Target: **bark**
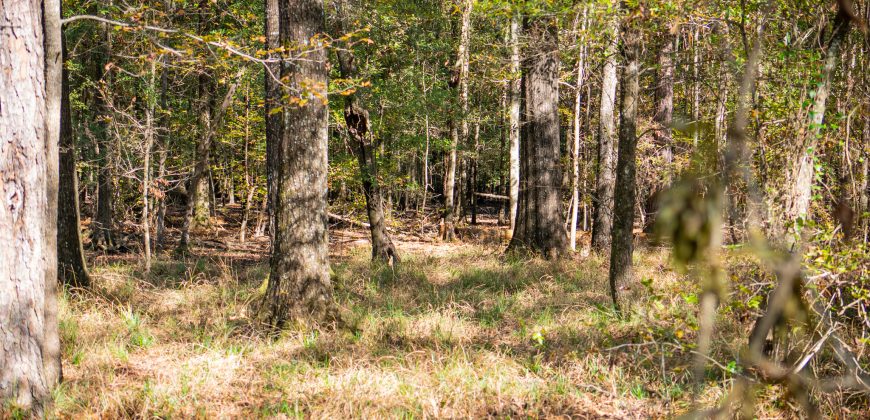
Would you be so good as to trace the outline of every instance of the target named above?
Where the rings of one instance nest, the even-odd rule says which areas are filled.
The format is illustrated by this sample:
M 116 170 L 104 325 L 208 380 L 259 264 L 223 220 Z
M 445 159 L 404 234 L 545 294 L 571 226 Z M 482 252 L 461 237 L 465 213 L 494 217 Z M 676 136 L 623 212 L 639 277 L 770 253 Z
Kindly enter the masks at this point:
M 158 134 L 157 139 L 159 143 L 157 182 L 157 186 L 160 190 L 160 196 L 158 196 L 155 232 L 154 249 L 158 250 L 162 250 L 165 242 L 166 232 L 165 226 L 167 205 L 166 188 L 168 184 L 166 177 L 166 163 L 168 155 L 168 133 L 170 121 L 165 111 L 160 123 L 161 133 Z M 168 75 L 167 67 L 161 73 L 161 85 L 160 106 L 161 110 L 167 110 Z
M 810 203 L 812 195 L 812 187 L 815 174 L 814 162 L 815 152 L 818 147 L 820 134 L 826 110 L 827 100 L 830 94 L 832 80 L 839 56 L 840 46 L 848 33 L 851 20 L 844 10 L 841 8 L 834 22 L 832 33 L 826 46 L 824 67 L 822 71 L 822 79 L 817 86 L 804 137 L 798 146 L 798 153 L 790 172 L 789 177 L 790 184 L 785 195 L 784 214 L 786 224 L 791 223 L 800 218 L 811 219 L 810 208 Z M 779 227 L 777 234 L 784 234 L 786 227 Z M 787 239 L 787 245 L 794 245 L 793 239 Z
M 511 232 L 515 231 L 519 197 L 520 155 L 520 109 L 521 99 L 520 54 L 519 36 L 520 28 L 519 14 L 515 12 L 511 18 L 510 29 L 510 37 L 511 59 L 510 69 L 511 73 L 510 88 L 509 127 L 510 159 L 509 175 L 510 217 Z
M 250 85 L 248 85 L 246 90 L 245 99 L 245 117 L 244 140 L 244 158 L 243 160 L 246 197 L 243 209 L 243 215 L 239 231 L 239 241 L 245 244 L 250 212 L 255 189 L 256 189 L 250 171 L 249 155 L 250 137 Z
M 45 208 L 44 253 L 45 275 L 44 284 L 44 333 L 42 345 L 42 353 L 46 385 L 50 390 L 62 381 L 62 371 L 60 341 L 58 330 L 57 298 L 58 292 L 58 208 L 59 180 L 59 142 L 62 124 L 61 120 L 63 89 L 63 36 L 61 22 L 61 0 L 45 0 L 42 5 L 43 10 L 45 99 L 45 124 L 44 143 L 46 204 Z
M 59 113 L 60 79 L 59 68 L 53 71 L 46 65 L 60 60 L 60 30 L 44 35 L 42 2 L 31 0 L 4 1 L 0 21 L 0 28 L 13 28 L 0 30 L 0 121 L 0 135 L 4 145 L 0 149 L 0 225 L 0 300 L 0 401 L 9 401 L 36 417 L 42 417 L 49 397 L 49 390 L 56 378 L 45 376 L 52 360 L 44 360 L 47 334 L 51 334 L 46 321 L 52 302 L 46 299 L 47 285 L 57 283 L 49 274 L 56 271 L 54 240 L 56 216 L 47 217 L 53 196 L 48 193 L 47 145 L 56 144 L 60 119 Z M 46 56 L 44 48 L 52 46 L 57 41 L 56 57 Z M 57 106 L 49 106 L 46 94 L 52 93 L 56 96 Z M 46 29 L 54 28 L 52 23 L 47 22 Z M 47 17 L 58 10 L 46 11 Z M 47 87 L 49 81 L 58 85 Z
M 80 218 L 78 184 L 76 139 L 72 131 L 72 124 L 69 94 L 70 92 L 68 71 L 64 68 L 62 72 L 62 95 L 59 146 L 59 180 L 57 222 L 57 243 L 58 277 L 66 286 L 84 288 L 90 287 L 91 280 L 85 262 L 80 229 Z M 64 44 L 64 58 L 66 55 L 66 49 Z
M 291 320 L 306 318 L 321 320 L 334 314 L 335 309 L 332 300 L 333 287 L 329 275 L 327 227 L 327 173 L 328 117 L 326 99 L 328 80 L 327 57 L 321 38 L 325 32 L 323 0 L 282 0 L 279 4 L 281 21 L 280 36 L 283 45 L 298 45 L 317 43 L 302 58 L 282 65 L 282 77 L 291 88 L 300 89 L 308 85 L 313 99 L 305 104 L 286 105 L 283 112 L 284 133 L 269 150 L 276 155 L 270 161 L 270 168 L 275 184 L 274 221 L 269 281 L 265 299 L 270 308 L 270 325 L 280 326 Z
M 555 18 L 549 17 L 528 18 L 524 24 L 530 42 L 523 61 L 522 87 L 524 98 L 522 114 L 523 138 L 521 149 L 521 159 L 518 212 L 515 230 L 508 249 L 526 249 L 540 253 L 549 258 L 557 257 L 565 252 L 567 245 L 567 235 L 562 220 L 560 193 L 561 182 L 559 117 L 558 113 L 559 93 L 559 64 L 557 26 Z
M 614 12 L 607 29 L 609 40 L 605 50 L 606 59 L 603 68 L 601 93 L 599 105 L 598 150 L 598 163 L 595 196 L 595 205 L 593 211 L 592 248 L 599 252 L 607 252 L 610 248 L 611 231 L 613 224 L 613 209 L 615 182 L 614 164 L 616 151 L 614 113 L 616 98 L 617 76 L 617 52 L 619 28 L 619 21 Z M 618 3 L 614 2 L 612 7 L 615 11 Z
M 674 103 L 674 64 L 673 60 L 675 32 L 667 31 L 657 54 L 657 66 L 655 96 L 655 112 L 653 118 L 655 125 L 653 132 L 653 139 L 655 146 L 658 150 L 662 160 L 664 172 L 663 185 L 654 185 L 649 192 L 649 196 L 644 200 L 646 216 L 643 227 L 645 232 L 650 232 L 655 224 L 658 207 L 658 197 L 663 189 L 667 189 L 671 183 L 673 169 L 672 165 L 674 154 L 673 149 L 672 126 Z
M 383 200 L 378 179 L 378 168 L 377 157 L 371 141 L 372 135 L 369 128 L 369 113 L 360 102 L 359 95 L 355 93 L 345 96 L 344 116 L 349 135 L 356 146 L 356 155 L 360 168 L 363 190 L 365 198 L 372 244 L 372 260 L 392 263 L 398 262 L 399 258 L 397 251 L 387 231 L 384 217 Z M 359 76 L 356 65 L 354 54 L 348 50 L 339 50 L 338 54 L 340 75 L 345 79 L 353 79 Z M 336 37 L 343 36 L 347 31 L 350 21 L 348 0 L 344 0 L 339 4 L 338 31 Z
M 610 292 L 615 308 L 620 309 L 618 292 L 632 280 L 633 227 L 636 196 L 636 156 L 637 136 L 636 131 L 639 94 L 639 47 L 641 35 L 636 22 L 628 22 L 622 33 L 622 52 L 625 65 L 622 75 L 621 88 L 621 101 L 620 124 L 613 227 L 612 232 L 609 277 Z

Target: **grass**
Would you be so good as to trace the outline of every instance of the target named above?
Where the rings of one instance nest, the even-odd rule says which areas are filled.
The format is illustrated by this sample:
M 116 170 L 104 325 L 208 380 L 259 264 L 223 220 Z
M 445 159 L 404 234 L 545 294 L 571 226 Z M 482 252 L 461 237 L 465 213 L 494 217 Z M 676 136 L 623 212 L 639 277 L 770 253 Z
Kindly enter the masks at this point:
M 636 255 L 637 276 L 645 281 L 627 290 L 628 313 L 620 318 L 610 308 L 604 259 L 593 256 L 555 262 L 502 256 L 500 248 L 483 245 L 442 245 L 440 254 L 400 245 L 404 259 L 398 267 L 371 266 L 367 247 L 353 248 L 333 258 L 332 275 L 336 289 L 335 297 L 348 328 L 336 330 L 299 326 L 272 336 L 256 323 L 258 304 L 269 269 L 265 260 L 224 257 L 177 261 L 160 258 L 146 277 L 134 262 L 105 264 L 94 268 L 95 290 L 66 294 L 60 309 L 65 383 L 55 391 L 56 413 L 62 417 L 380 417 L 403 418 L 440 417 L 545 417 L 555 415 L 602 418 L 674 417 L 691 409 L 691 354 L 697 329 L 696 304 L 690 304 L 697 287 L 669 269 L 662 250 L 642 249 Z M 723 363 L 737 359 L 750 325 L 720 316 L 713 357 Z M 700 402 L 710 407 L 725 399 L 735 373 L 710 365 Z M 763 388 L 758 417 L 794 416 L 783 389 Z

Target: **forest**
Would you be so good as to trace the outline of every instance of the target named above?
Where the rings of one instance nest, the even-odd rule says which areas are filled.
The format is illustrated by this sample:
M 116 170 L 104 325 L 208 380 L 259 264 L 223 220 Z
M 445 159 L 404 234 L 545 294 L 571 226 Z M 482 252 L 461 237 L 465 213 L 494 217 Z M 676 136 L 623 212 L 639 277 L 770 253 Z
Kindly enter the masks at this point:
M 870 0 L 0 0 L 0 419 L 81 418 L 870 418 Z

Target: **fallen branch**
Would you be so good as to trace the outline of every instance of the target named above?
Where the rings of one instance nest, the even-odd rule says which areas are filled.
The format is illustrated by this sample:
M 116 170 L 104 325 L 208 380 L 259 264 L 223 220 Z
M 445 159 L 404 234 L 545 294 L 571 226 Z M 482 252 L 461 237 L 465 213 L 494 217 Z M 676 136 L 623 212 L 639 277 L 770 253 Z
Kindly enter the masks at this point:
M 333 213 L 328 213 L 329 219 L 340 222 L 345 223 L 357 227 L 364 228 L 368 229 L 371 226 L 367 223 L 361 222 Z
M 510 197 L 502 195 L 500 195 L 484 193 L 475 192 L 474 194 L 477 196 L 484 198 L 493 199 L 491 200 L 510 201 Z

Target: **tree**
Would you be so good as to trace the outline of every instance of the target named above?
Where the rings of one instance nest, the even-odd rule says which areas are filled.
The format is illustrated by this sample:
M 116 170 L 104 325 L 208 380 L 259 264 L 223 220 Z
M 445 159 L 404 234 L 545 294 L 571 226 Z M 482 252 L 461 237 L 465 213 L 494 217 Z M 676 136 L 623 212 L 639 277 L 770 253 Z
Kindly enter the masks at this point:
M 60 122 L 60 68 L 55 64 L 61 60 L 59 3 L 47 2 L 44 27 L 42 2 L 24 0 L 4 1 L 0 27 L 17 30 L 0 30 L 0 136 L 5 143 L 0 152 L 0 243 L 5 244 L 0 250 L 0 370 L 0 399 L 30 412 L 36 417 L 42 417 L 52 383 L 59 377 L 59 371 L 52 373 L 52 342 L 51 322 L 46 320 L 54 311 L 49 289 L 56 286 L 56 251 L 54 238 L 56 234 L 56 215 L 50 213 L 56 199 L 49 190 L 53 175 L 49 170 L 47 149 L 57 146 Z M 57 55 L 47 57 L 46 49 Z M 48 81 L 59 85 L 48 88 Z
M 827 101 L 831 91 L 832 80 L 839 57 L 840 46 L 848 33 L 851 19 L 845 8 L 841 5 L 833 22 L 831 34 L 827 42 L 824 53 L 825 58 L 820 80 L 816 86 L 811 110 L 808 114 L 804 135 L 799 140 L 796 157 L 790 169 L 788 191 L 785 192 L 784 217 L 787 223 L 796 221 L 800 218 L 810 219 L 810 204 L 815 174 L 815 157 L 821 131 L 823 127 Z M 777 227 L 775 234 L 785 234 L 783 227 Z M 787 240 L 787 244 L 792 245 L 795 241 Z
M 599 105 L 598 150 L 597 172 L 592 235 L 592 248 L 600 252 L 606 252 L 610 247 L 611 232 L 613 224 L 614 191 L 615 185 L 614 159 L 616 154 L 614 112 L 616 100 L 617 74 L 617 48 L 619 40 L 619 33 L 618 0 L 611 5 L 612 15 L 608 22 L 607 33 L 609 38 L 605 52 L 605 60 L 602 72 L 601 93 Z
M 372 259 L 384 262 L 398 262 L 399 256 L 386 229 L 380 183 L 378 179 L 378 167 L 375 149 L 371 143 L 371 135 L 369 127 L 369 112 L 361 104 L 357 93 L 351 93 L 345 96 L 344 117 L 348 132 L 356 145 L 356 149 L 368 217 L 372 248 Z M 358 73 L 353 52 L 349 50 L 338 50 L 339 67 L 342 79 L 352 79 L 358 77 Z M 350 21 L 347 0 L 342 0 L 338 6 L 338 30 L 337 37 L 343 36 L 348 30 Z
M 510 150 L 509 169 L 509 199 L 511 232 L 515 231 L 519 197 L 520 161 L 520 116 L 521 90 L 519 33 L 520 29 L 520 17 L 518 12 L 514 11 L 511 16 L 509 33 L 510 59 L 510 67 L 511 77 L 509 81 L 509 146 Z
M 91 282 L 84 257 L 80 229 L 80 218 L 77 163 L 77 148 L 76 139 L 73 133 L 70 105 L 69 71 L 65 68 L 63 69 L 61 114 L 59 148 L 59 178 L 57 224 L 58 275 L 62 282 L 68 286 L 88 288 Z M 64 44 L 63 54 L 66 58 L 66 49 Z
M 618 291 L 630 282 L 632 274 L 633 234 L 636 193 L 636 159 L 637 137 L 636 129 L 639 94 L 640 52 L 641 33 L 637 16 L 629 16 L 623 27 L 621 48 L 624 64 L 620 86 L 620 124 L 614 207 L 614 216 L 612 232 L 609 277 L 610 292 L 615 307 L 619 310 Z
M 524 54 L 522 73 L 522 87 L 524 98 L 522 113 L 522 140 L 520 150 L 520 177 L 518 210 L 516 226 L 508 249 L 528 248 L 551 258 L 561 255 L 567 249 L 567 234 L 561 220 L 561 203 L 559 190 L 561 181 L 559 122 L 558 108 L 559 98 L 559 78 L 558 29 L 555 18 L 551 16 L 526 17 L 523 30 L 528 34 L 529 41 Z
M 282 0 L 279 4 L 281 42 L 291 50 L 292 58 L 282 65 L 282 77 L 289 88 L 286 92 L 292 98 L 283 107 L 283 132 L 279 138 L 271 138 L 270 152 L 277 155 L 269 158 L 269 170 L 275 186 L 274 219 L 270 265 L 270 274 L 266 297 L 270 310 L 270 323 L 278 327 L 291 319 L 306 317 L 321 319 L 330 314 L 333 309 L 327 245 L 327 149 L 328 139 L 327 100 L 326 93 L 328 78 L 323 0 Z

